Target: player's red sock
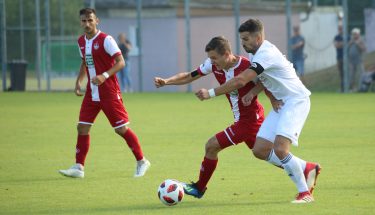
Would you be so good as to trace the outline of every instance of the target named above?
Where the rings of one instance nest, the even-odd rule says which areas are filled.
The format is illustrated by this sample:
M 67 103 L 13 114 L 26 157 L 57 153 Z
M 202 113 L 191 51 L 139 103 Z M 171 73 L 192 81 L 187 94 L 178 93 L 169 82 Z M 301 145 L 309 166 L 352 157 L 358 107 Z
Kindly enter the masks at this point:
M 134 132 L 129 128 L 128 128 L 123 137 L 128 145 L 128 146 L 132 151 L 137 161 L 142 160 L 143 158 L 143 153 L 140 145 L 139 142 L 138 138 Z
M 197 187 L 199 191 L 204 191 L 206 188 L 206 186 L 216 168 L 218 161 L 219 160 L 212 160 L 205 157 L 204 158 L 204 159 L 201 166 L 200 172 L 199 179 L 197 183 Z
M 77 139 L 76 150 L 76 163 L 79 163 L 83 165 L 83 167 L 85 162 L 86 156 L 87 154 L 89 149 L 90 143 L 90 136 L 88 135 L 78 135 Z

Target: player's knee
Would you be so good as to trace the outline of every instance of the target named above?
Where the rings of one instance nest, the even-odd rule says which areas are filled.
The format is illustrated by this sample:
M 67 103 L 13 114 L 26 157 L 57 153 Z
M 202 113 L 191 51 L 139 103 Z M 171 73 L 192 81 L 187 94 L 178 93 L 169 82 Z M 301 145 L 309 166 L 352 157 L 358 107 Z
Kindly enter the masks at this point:
M 275 145 L 274 150 L 274 151 L 276 155 L 279 159 L 282 159 L 287 156 L 288 152 L 288 151 L 284 149 L 286 148 L 279 146 Z
M 259 149 L 260 148 L 254 148 L 252 151 L 254 156 L 259 159 L 262 160 L 266 160 L 266 159 L 268 156 L 264 151 Z
M 221 146 L 220 145 L 216 139 L 217 138 L 212 138 L 210 139 L 209 139 L 205 146 L 206 155 L 208 154 L 213 155 L 217 155 L 217 153 L 221 150 Z
M 125 126 L 121 126 L 123 127 L 116 128 L 115 131 L 118 135 L 123 136 L 126 132 L 128 128 Z
M 77 126 L 77 131 L 79 135 L 88 135 L 90 130 L 91 125 L 81 124 L 79 123 Z

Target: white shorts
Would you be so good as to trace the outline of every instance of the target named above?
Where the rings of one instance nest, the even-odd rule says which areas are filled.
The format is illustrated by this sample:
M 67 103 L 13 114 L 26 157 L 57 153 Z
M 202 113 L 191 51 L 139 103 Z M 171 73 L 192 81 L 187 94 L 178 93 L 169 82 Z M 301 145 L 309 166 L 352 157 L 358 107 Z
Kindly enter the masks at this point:
M 284 104 L 277 114 L 274 110 L 270 112 L 261 126 L 258 133 L 257 132 L 257 137 L 260 137 L 274 143 L 276 135 L 279 135 L 290 139 L 293 145 L 298 146 L 298 139 L 307 117 L 310 110 L 310 101 L 309 97 L 299 99 L 290 99 L 284 102 Z

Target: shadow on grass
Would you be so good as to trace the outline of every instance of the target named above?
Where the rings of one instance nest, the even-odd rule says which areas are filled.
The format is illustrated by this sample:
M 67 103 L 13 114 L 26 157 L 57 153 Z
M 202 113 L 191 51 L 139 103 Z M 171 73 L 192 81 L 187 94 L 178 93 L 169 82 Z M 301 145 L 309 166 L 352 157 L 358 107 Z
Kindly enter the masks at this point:
M 66 179 L 64 178 L 68 178 L 68 177 L 60 176 L 59 177 L 55 177 L 41 178 L 27 178 L 9 179 L 0 179 L 0 183 L 7 183 L 11 184 L 18 183 L 23 183 L 27 184 L 31 183 L 40 182 L 59 181 Z M 69 178 L 69 179 L 73 180 L 77 180 L 78 181 L 83 179 L 77 179 Z M 56 173 L 57 176 L 60 173 Z
M 251 202 L 239 202 L 237 203 L 233 201 L 227 203 L 219 202 L 215 203 L 211 202 L 204 202 L 204 200 L 198 203 L 187 200 L 183 202 L 176 206 L 165 206 L 161 203 L 156 203 L 137 205 L 106 207 L 78 208 L 72 208 L 56 209 L 52 211 L 39 211 L 38 214 L 49 214 L 53 211 L 53 214 L 94 214 L 98 213 L 109 214 L 115 213 L 130 214 L 136 213 L 145 214 L 158 214 L 162 213 L 165 214 L 171 212 L 187 212 L 192 209 L 198 209 L 202 208 L 202 210 L 206 211 L 211 209 L 218 210 L 230 207 L 243 207 L 250 206 L 248 207 L 261 206 L 273 206 L 278 205 L 289 204 L 289 202 L 281 201 L 275 201 L 259 202 L 255 203 Z M 196 212 L 196 210 L 193 211 Z

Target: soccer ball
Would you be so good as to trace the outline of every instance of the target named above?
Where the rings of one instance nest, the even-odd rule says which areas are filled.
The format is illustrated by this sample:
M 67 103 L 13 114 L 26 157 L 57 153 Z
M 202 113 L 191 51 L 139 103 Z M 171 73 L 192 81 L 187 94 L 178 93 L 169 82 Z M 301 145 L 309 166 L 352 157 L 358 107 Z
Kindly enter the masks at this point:
M 158 189 L 158 196 L 161 202 L 166 205 L 168 206 L 172 206 L 178 204 L 182 199 L 184 195 L 184 192 L 183 187 L 179 181 L 172 179 L 167 179 L 161 183 Z

